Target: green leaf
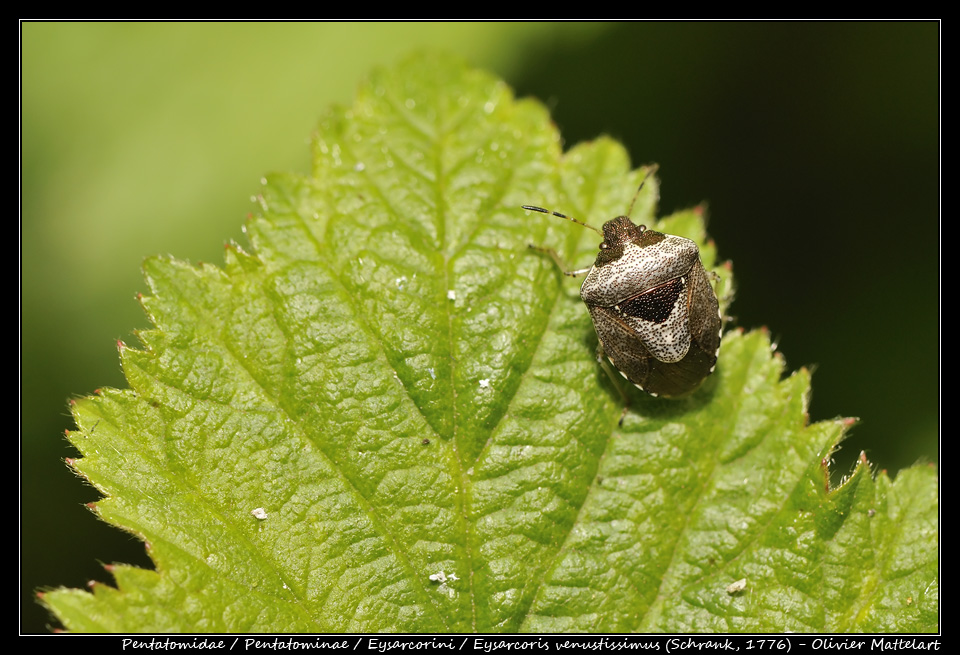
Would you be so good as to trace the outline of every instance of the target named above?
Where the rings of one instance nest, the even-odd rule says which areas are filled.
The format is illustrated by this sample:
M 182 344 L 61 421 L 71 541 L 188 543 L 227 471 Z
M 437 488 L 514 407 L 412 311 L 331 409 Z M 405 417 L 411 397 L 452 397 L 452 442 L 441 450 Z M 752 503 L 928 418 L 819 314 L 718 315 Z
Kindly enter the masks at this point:
M 607 138 L 561 153 L 560 137 L 541 104 L 514 100 L 504 82 L 445 57 L 420 56 L 371 77 L 350 109 L 333 111 L 318 127 L 311 176 L 277 175 L 264 182 L 260 213 L 248 223 L 252 255 L 230 244 L 222 268 L 155 257 L 144 264 L 151 293 L 141 301 L 154 327 L 139 334 L 144 349 L 120 348 L 129 388 L 75 402 L 72 441 L 84 456 L 70 464 L 105 495 L 94 511 L 145 541 L 157 571 L 112 565 L 117 587 L 47 591 L 41 598 L 69 631 L 111 631 L 930 631 L 938 629 L 937 479 L 931 466 L 873 477 L 864 458 L 839 488 L 828 489 L 828 460 L 851 420 L 806 425 L 809 374 L 803 370 L 782 379 L 784 365 L 764 332 L 727 332 L 715 374 L 687 400 L 663 401 L 631 391 L 631 411 L 620 429 L 620 396 L 594 358 L 596 337 L 573 282 L 527 244 L 554 247 L 565 260 L 583 265 L 596 255 L 597 235 L 568 222 L 519 209 L 534 203 L 598 224 L 625 211 L 645 170 L 632 171 L 623 148 Z M 700 209 L 656 221 L 658 229 L 695 238 L 726 302 L 733 279 L 706 238 Z M 658 184 L 650 177 L 632 215 L 653 226 Z

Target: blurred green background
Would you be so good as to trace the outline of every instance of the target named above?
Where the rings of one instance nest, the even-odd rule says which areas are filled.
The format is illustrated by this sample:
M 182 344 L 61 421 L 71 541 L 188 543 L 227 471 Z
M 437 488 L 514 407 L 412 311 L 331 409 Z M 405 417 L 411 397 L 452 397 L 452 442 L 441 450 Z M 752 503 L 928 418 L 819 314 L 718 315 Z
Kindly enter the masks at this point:
M 861 450 L 890 473 L 919 461 L 939 461 L 939 25 L 935 23 L 752 23 L 507 24 L 172 24 L 22 23 L 20 534 L 21 562 L 21 632 L 43 632 L 54 626 L 33 598 L 38 587 L 112 580 L 100 564 L 118 561 L 149 565 L 142 543 L 98 521 L 83 505 L 99 495 L 69 472 L 61 459 L 76 455 L 62 435 L 72 425 L 66 400 L 104 386 L 124 387 L 114 340 L 138 343 L 131 330 L 148 326 L 133 296 L 146 288 L 138 271 L 143 257 L 165 252 L 190 261 L 222 262 L 222 244 L 231 238 L 245 244 L 241 228 L 264 172 L 309 169 L 308 139 L 320 115 L 332 103 L 351 103 L 358 82 L 376 65 L 389 65 L 416 47 L 444 48 L 507 79 L 519 96 L 533 95 L 548 103 L 568 145 L 606 133 L 625 142 L 636 164 L 659 162 L 664 213 L 706 200 L 720 256 L 734 261 L 738 293 L 732 309 L 737 327 L 768 327 L 791 368 L 814 367 L 811 420 L 854 415 L 862 419 L 836 458 L 837 481 Z

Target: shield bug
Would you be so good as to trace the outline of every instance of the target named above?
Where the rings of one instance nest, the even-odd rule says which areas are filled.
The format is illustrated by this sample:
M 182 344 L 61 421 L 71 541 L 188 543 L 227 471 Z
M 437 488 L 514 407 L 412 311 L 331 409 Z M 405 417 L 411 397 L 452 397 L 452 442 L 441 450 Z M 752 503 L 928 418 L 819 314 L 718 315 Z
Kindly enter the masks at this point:
M 646 179 L 640 185 L 627 213 L 605 222 L 601 230 L 568 216 L 536 206 L 522 206 L 527 210 L 549 214 L 572 221 L 599 233 L 603 237 L 597 257 L 592 267 L 568 271 L 554 250 L 530 246 L 550 255 L 566 275 L 577 276 L 587 273 L 579 294 L 590 313 L 599 340 L 598 357 L 602 364 L 604 355 L 624 378 L 651 395 L 672 398 L 682 397 L 694 392 L 715 368 L 719 350 L 722 322 L 717 296 L 700 259 L 697 245 L 688 239 L 655 231 L 633 223 L 629 216 Z

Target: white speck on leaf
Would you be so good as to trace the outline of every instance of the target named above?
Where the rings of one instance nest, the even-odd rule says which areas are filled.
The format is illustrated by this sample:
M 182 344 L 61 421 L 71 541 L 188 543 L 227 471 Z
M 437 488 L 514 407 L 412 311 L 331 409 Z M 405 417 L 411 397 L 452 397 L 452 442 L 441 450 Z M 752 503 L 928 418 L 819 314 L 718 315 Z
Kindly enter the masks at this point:
M 746 588 L 747 584 L 746 577 L 729 584 L 726 588 L 726 592 L 731 595 L 733 595 L 742 591 Z
M 255 518 L 262 521 L 267 519 L 268 515 L 264 508 L 259 507 L 252 510 L 251 513 Z
M 439 571 L 438 573 L 432 574 L 428 577 L 432 581 L 440 583 L 436 590 L 441 593 L 442 593 L 452 600 L 458 592 L 445 583 L 455 581 L 459 579 L 455 574 L 446 575 L 444 571 Z

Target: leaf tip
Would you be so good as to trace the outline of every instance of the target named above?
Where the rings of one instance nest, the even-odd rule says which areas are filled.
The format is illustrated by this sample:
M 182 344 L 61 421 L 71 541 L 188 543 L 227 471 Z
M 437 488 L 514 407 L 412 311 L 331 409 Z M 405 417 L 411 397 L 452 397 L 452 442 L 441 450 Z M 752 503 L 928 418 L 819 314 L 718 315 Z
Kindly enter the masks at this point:
M 823 491 L 825 495 L 830 493 L 830 456 L 826 456 L 821 458 L 820 466 L 823 483 Z

